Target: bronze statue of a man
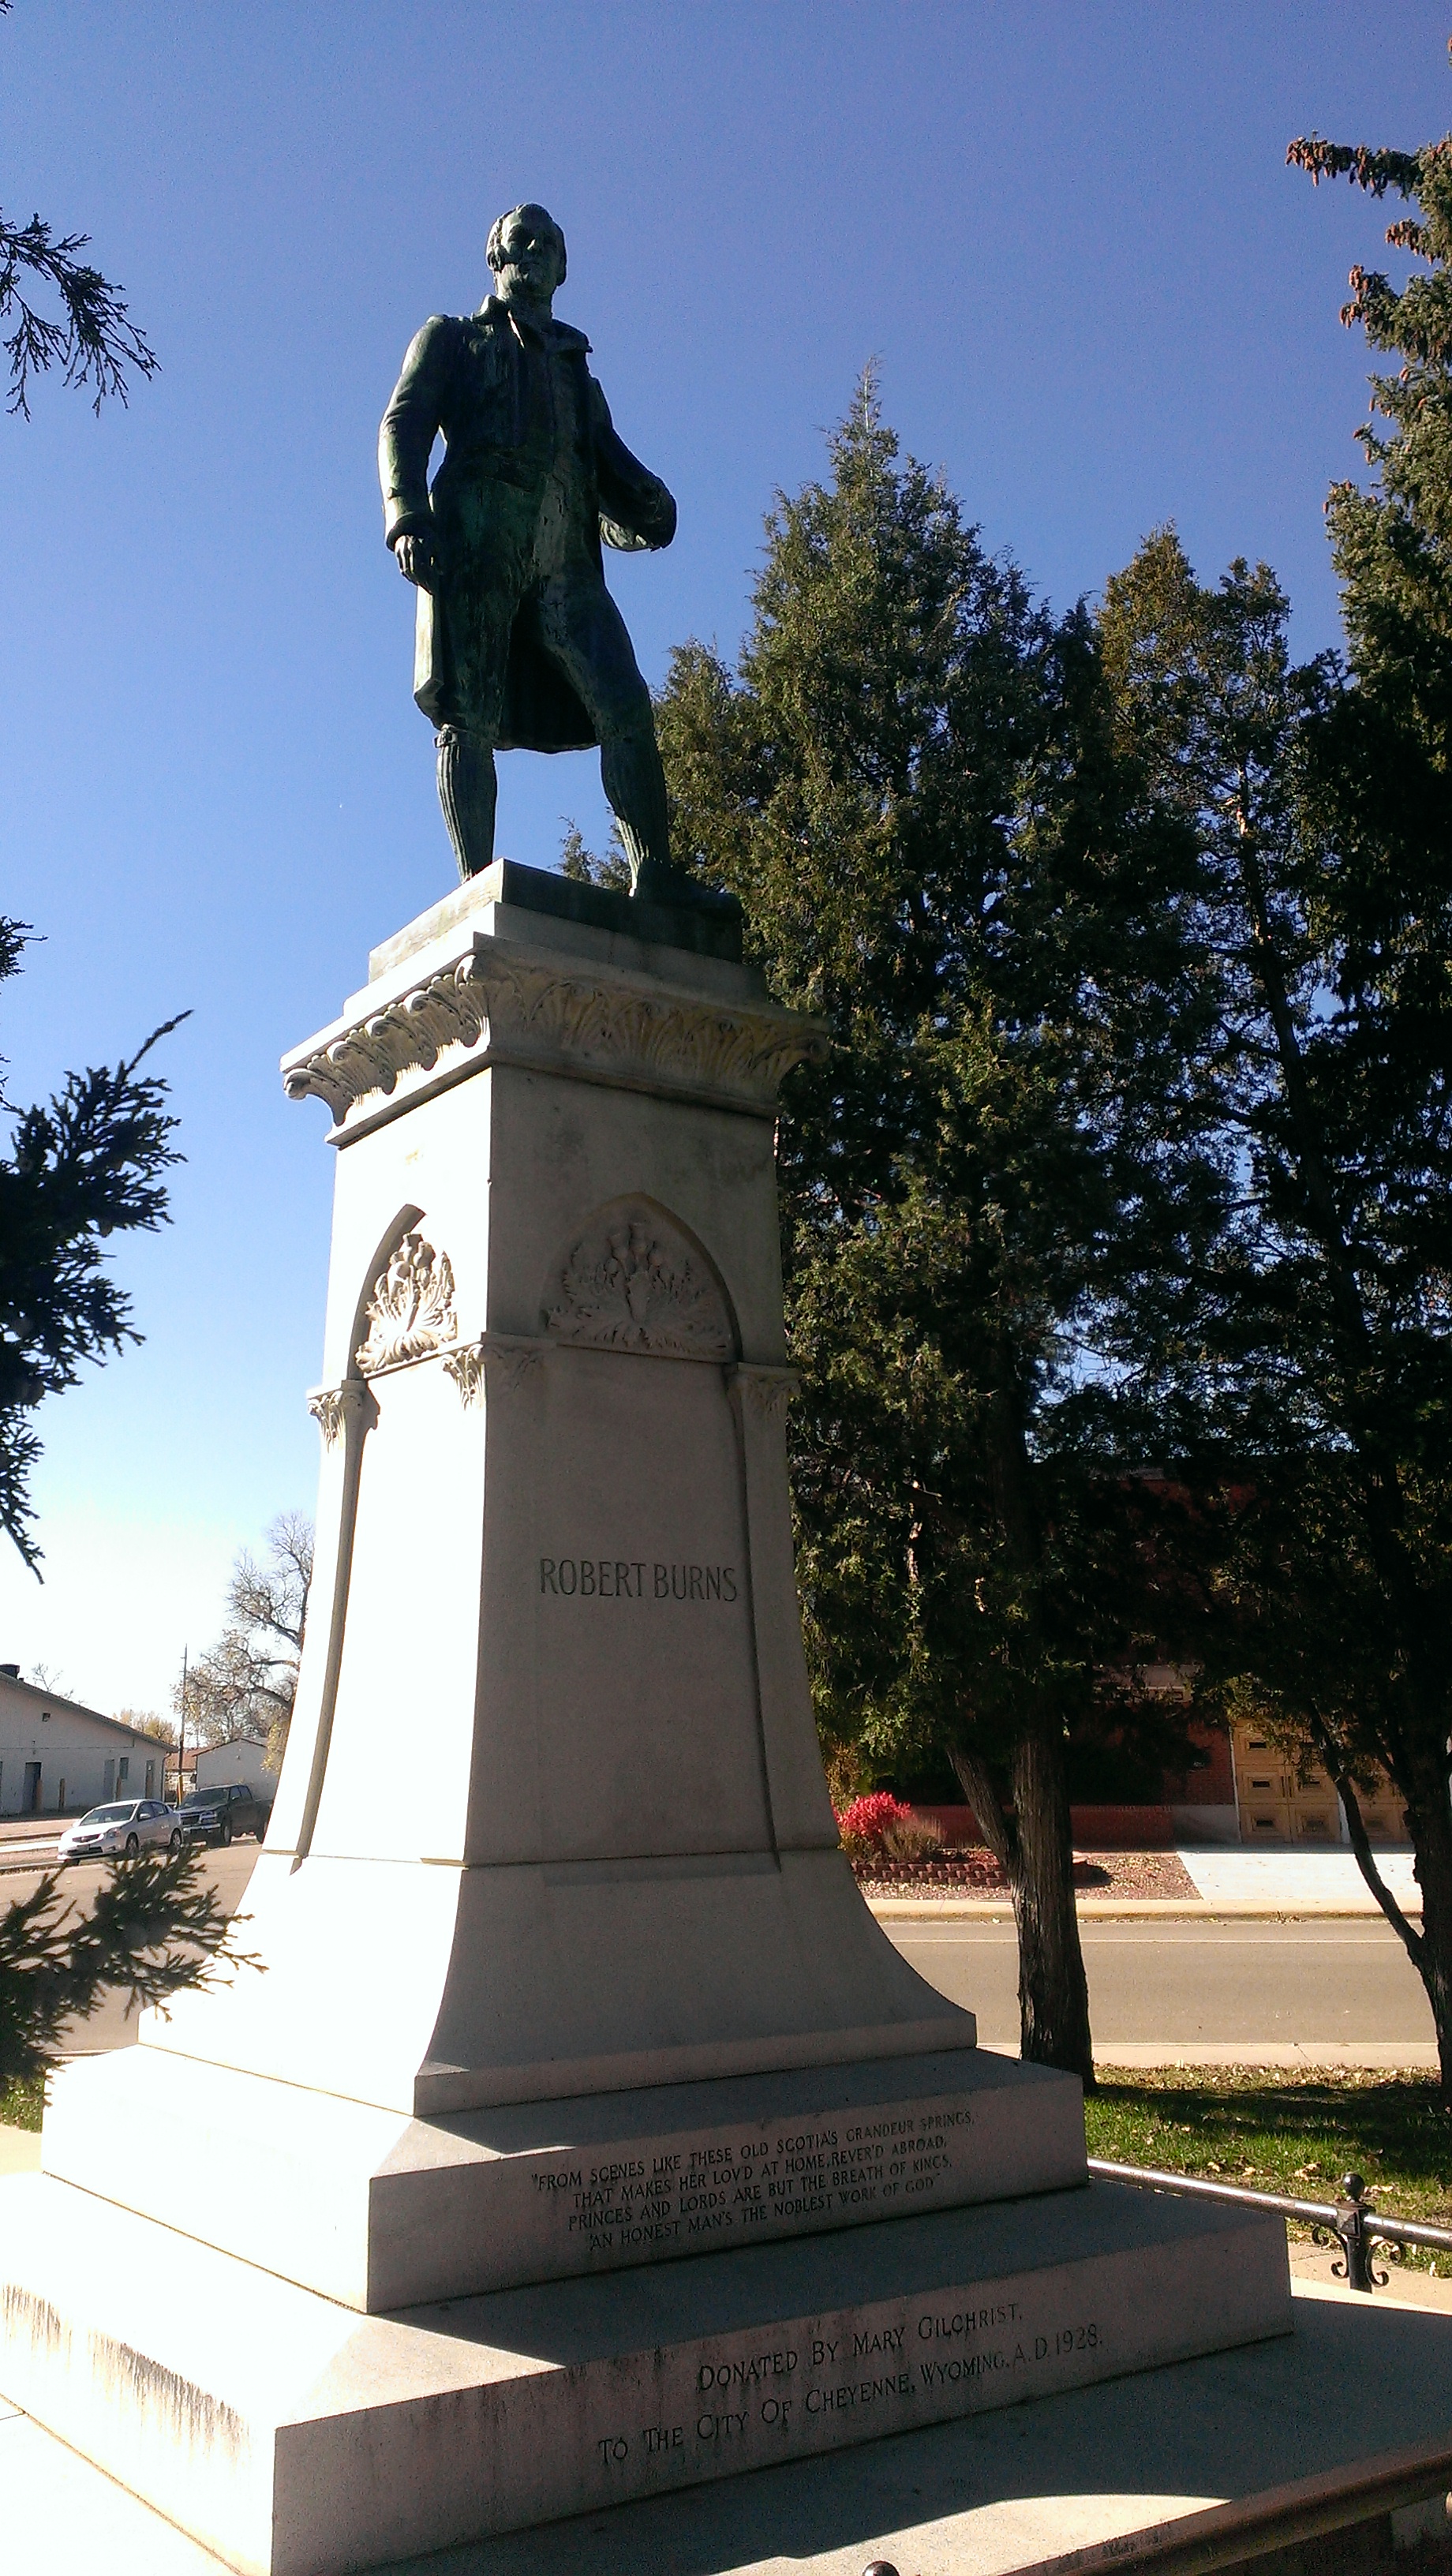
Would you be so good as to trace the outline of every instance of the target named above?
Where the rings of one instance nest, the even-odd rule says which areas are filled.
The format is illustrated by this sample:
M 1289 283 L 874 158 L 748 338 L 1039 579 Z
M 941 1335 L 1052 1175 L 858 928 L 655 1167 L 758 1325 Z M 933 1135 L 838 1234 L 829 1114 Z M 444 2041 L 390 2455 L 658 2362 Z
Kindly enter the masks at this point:
M 649 694 L 602 572 L 601 541 L 625 549 L 666 547 L 676 531 L 676 505 L 667 487 L 632 455 L 615 432 L 601 388 L 588 371 L 586 335 L 552 318 L 552 298 L 567 274 L 564 234 L 543 207 L 523 203 L 494 223 L 485 253 L 497 287 L 473 316 L 433 316 L 413 339 L 379 436 L 386 539 L 404 576 L 419 589 L 414 698 L 436 725 L 439 800 L 464 879 L 487 867 L 493 855 L 497 749 L 567 750 L 600 745 L 602 782 L 630 860 L 633 892 L 663 902 L 698 900 L 695 882 L 670 862 L 666 795 Z M 438 433 L 447 449 L 430 491 L 426 472 Z

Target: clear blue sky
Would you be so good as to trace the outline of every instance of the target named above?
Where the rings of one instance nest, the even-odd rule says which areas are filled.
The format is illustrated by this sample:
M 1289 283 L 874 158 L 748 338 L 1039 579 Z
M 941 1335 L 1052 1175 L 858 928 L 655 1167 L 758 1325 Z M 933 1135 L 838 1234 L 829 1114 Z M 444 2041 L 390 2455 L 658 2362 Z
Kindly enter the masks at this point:
M 1356 469 L 1367 357 L 1335 319 L 1350 261 L 1377 258 L 1384 214 L 1283 168 L 1293 133 L 1413 145 L 1452 126 L 1448 9 L 1425 0 L 1140 0 L 611 0 L 286 0 L 19 1 L 0 27 L 0 204 L 86 231 L 160 354 L 162 374 L 96 422 L 78 396 L 42 383 L 31 422 L 4 421 L 0 716 L 6 796 L 1 903 L 45 937 L 0 1006 L 13 1095 L 35 1097 L 75 1063 L 113 1058 L 178 1008 L 195 1014 L 164 1050 L 185 1153 L 168 1230 L 118 1254 L 147 1343 L 41 1412 L 44 1587 L 0 1561 L 0 1658 L 47 1663 L 101 1707 L 162 1704 L 183 1649 L 215 1634 L 230 1559 L 283 1506 L 311 1507 L 318 1450 L 303 1394 L 317 1376 L 331 1181 L 321 1108 L 283 1102 L 276 1058 L 333 1015 L 374 943 L 448 889 L 453 868 L 434 800 L 429 730 L 410 702 L 411 602 L 382 546 L 373 441 L 405 344 L 424 316 L 480 300 L 489 220 L 523 196 L 546 201 L 567 229 L 571 274 L 556 309 L 588 330 L 619 427 L 680 498 L 680 536 L 669 555 L 616 560 L 610 574 L 651 680 L 688 634 L 736 645 L 771 491 L 808 478 L 866 360 L 878 360 L 886 416 L 1058 605 L 1095 590 L 1153 525 L 1173 515 L 1202 574 L 1241 552 L 1269 557 L 1292 591 L 1303 650 L 1337 635 L 1320 509 L 1328 480 Z M 563 815 L 604 830 L 594 758 L 503 762 L 499 848 L 538 865 L 557 858 Z

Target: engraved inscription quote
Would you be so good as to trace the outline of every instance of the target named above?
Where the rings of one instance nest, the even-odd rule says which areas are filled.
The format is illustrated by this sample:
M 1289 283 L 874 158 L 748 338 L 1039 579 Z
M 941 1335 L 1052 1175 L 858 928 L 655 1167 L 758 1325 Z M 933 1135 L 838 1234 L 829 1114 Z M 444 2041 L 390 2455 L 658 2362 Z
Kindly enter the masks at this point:
M 969 2103 L 948 2102 L 881 2116 L 844 2118 L 809 2127 L 730 2138 L 711 2138 L 625 2157 L 565 2159 L 531 2175 L 534 2193 L 564 2233 L 592 2256 L 618 2261 L 662 2248 L 694 2249 L 724 2238 L 795 2233 L 931 2205 L 946 2178 L 953 2178 L 974 2119 Z

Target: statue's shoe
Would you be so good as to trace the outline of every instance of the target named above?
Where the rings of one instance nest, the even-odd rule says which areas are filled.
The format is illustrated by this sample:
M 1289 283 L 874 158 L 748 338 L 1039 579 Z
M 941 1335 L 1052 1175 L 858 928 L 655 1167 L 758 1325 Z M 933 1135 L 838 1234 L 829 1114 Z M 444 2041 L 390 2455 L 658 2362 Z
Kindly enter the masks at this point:
M 633 899 L 669 909 L 707 909 L 725 917 L 739 916 L 741 909 L 738 898 L 724 889 L 709 886 L 685 869 L 659 860 L 647 860 L 641 866 L 631 890 Z

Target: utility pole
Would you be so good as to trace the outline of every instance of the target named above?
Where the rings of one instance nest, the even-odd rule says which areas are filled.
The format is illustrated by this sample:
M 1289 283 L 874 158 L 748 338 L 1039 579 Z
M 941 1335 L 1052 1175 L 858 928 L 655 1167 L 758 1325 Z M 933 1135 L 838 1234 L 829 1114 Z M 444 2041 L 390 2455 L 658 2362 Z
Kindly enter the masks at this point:
M 184 1644 L 181 1681 L 179 1716 L 177 1788 L 176 1801 L 179 1810 L 183 1804 L 184 1782 L 183 1762 L 185 1742 L 186 1697 L 188 1666 L 188 1645 Z

